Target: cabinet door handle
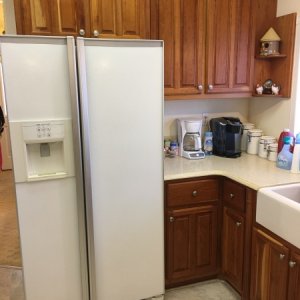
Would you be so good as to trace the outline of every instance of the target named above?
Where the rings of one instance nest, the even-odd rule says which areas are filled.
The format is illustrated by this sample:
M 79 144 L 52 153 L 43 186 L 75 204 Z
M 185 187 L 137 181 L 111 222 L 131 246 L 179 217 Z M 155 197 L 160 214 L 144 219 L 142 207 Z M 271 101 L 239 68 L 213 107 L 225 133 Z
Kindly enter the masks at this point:
M 235 195 L 232 193 L 229 194 L 229 195 L 231 199 L 233 199 Z
M 85 30 L 84 29 L 80 29 L 79 32 L 80 36 L 84 36 L 85 34 Z
M 192 193 L 193 197 L 196 197 L 198 193 L 197 190 L 194 190 Z
M 170 217 L 169 220 L 170 222 L 174 222 L 174 217 Z
M 280 260 L 283 260 L 285 258 L 285 254 L 280 254 L 279 256 Z
M 213 85 L 211 84 L 208 85 L 208 90 L 213 90 Z
M 290 268 L 294 268 L 296 264 L 296 262 L 294 261 L 289 261 L 289 264 Z
M 203 88 L 203 85 L 201 84 L 199 84 L 198 87 L 197 87 L 200 92 L 202 92 Z
M 99 35 L 99 31 L 98 30 L 94 30 L 93 33 L 94 37 L 98 37 Z
M 240 227 L 242 223 L 240 222 L 236 222 L 236 226 L 239 227 Z

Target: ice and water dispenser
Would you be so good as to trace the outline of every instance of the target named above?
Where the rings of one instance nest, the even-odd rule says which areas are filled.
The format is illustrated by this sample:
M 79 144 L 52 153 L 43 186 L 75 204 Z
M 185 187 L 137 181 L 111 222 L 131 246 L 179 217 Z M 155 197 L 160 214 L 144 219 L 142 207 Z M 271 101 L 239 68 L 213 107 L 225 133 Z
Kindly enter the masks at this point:
M 18 158 L 14 164 L 19 164 L 15 176 L 16 182 L 32 181 L 50 179 L 60 178 L 74 175 L 74 163 L 73 154 L 72 135 L 71 120 L 54 120 L 49 121 L 31 122 L 13 122 L 12 129 L 17 136 L 19 136 L 17 143 L 12 143 L 12 151 L 17 152 Z

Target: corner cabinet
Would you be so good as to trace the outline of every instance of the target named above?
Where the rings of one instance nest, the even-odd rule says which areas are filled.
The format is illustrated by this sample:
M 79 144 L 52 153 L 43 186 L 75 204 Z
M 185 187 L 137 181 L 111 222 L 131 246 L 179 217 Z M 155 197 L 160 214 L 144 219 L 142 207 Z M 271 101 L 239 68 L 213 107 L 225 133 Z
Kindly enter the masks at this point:
M 252 69 L 254 48 L 253 41 L 251 14 L 251 0 L 238 1 L 230 0 L 218 1 L 196 0 L 161 0 L 152 2 L 153 23 L 151 25 L 151 37 L 164 40 L 165 44 L 165 94 L 167 99 L 200 98 L 216 98 L 217 94 L 222 97 L 231 97 L 252 94 Z
M 261 299 L 284 300 L 282 299 L 295 300 L 300 299 L 300 256 L 299 252 L 295 251 L 285 242 L 277 239 L 261 229 L 255 228 L 253 230 L 252 259 L 251 282 L 251 290 L 250 299 L 252 300 Z
M 166 276 L 166 287 L 170 287 L 194 281 L 198 281 L 202 278 L 209 276 L 217 276 L 219 269 L 218 249 L 219 247 L 219 210 L 220 206 L 219 195 L 219 180 L 216 178 L 203 178 L 194 180 L 178 180 L 165 183 L 165 224 L 166 232 L 165 236 Z
M 139 39 L 143 39 L 150 38 L 150 0 L 134 0 L 130 1 L 122 0 L 76 0 L 60 1 L 56 0 L 52 2 L 44 0 L 14 0 L 17 29 L 17 34 L 36 35 L 68 35 L 88 37 Z

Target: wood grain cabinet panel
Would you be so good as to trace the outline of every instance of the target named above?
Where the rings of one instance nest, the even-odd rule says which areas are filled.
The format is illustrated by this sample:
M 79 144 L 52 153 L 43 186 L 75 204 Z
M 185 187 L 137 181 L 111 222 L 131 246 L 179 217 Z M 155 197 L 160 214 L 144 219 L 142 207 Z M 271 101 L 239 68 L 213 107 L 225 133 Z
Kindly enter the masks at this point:
M 155 22 L 152 25 L 152 38 L 164 40 L 165 51 L 164 60 L 164 69 L 165 95 L 189 95 L 201 93 L 201 87 L 204 83 L 203 78 L 205 55 L 205 28 L 206 0 L 160 0 L 155 2 L 152 10 Z
M 212 177 L 206 177 L 206 178 L 194 180 L 182 180 L 167 182 L 165 184 L 165 237 L 166 287 L 170 287 L 194 281 L 209 276 L 217 275 L 219 271 L 219 232 L 220 206 L 219 193 L 220 189 L 219 184 L 219 179 Z
M 152 37 L 165 40 L 165 94 L 168 99 L 183 99 L 179 97 L 205 98 L 210 94 L 223 94 L 246 93 L 250 95 L 252 90 L 251 75 L 253 64 L 253 55 L 254 51 L 251 16 L 251 0 L 218 0 L 214 1 L 202 0 L 163 0 L 157 1 L 153 0 L 152 11 L 153 19 L 156 26 L 151 25 Z
M 290 271 L 288 291 L 288 300 L 299 300 L 300 298 L 300 252 L 292 252 L 289 263 Z
M 222 271 L 227 280 L 240 292 L 242 291 L 243 278 L 244 264 L 243 266 L 244 258 L 244 249 L 245 227 L 245 220 L 240 214 L 229 208 L 224 207 L 223 214 L 223 218 L 222 251 Z
M 24 11 L 23 20 L 23 24 L 24 34 L 45 34 L 47 35 L 52 33 L 52 26 L 53 28 L 51 13 L 52 8 L 50 2 L 46 0 L 20 0 L 20 5 Z
M 253 30 L 251 18 L 251 0 L 244 0 L 240 1 L 232 0 L 221 0 L 217 1 L 208 1 L 207 16 L 208 16 L 207 25 L 207 63 L 206 67 L 207 77 L 206 93 L 221 93 L 252 92 L 252 87 L 251 77 L 252 77 L 254 44 L 253 41 Z
M 84 32 L 83 36 L 89 36 L 89 7 L 84 0 L 67 0 L 63 1 L 59 0 L 50 1 L 42 0 L 14 0 L 16 17 L 17 33 L 19 34 L 34 35 L 52 35 L 56 36 L 63 35 L 78 35 L 81 28 Z
M 136 39 L 145 39 L 150 38 L 150 0 L 63 0 L 55 0 L 51 1 L 41 0 L 14 0 L 15 6 L 17 29 L 18 34 L 63 35 L 79 35 L 85 37 L 117 38 Z
M 288 265 L 289 249 L 280 242 L 271 237 L 259 229 L 254 228 L 253 232 L 252 249 L 252 259 L 250 300 L 265 300 L 269 299 L 276 300 L 280 300 L 287 299 Z
M 179 282 L 216 274 L 217 270 L 217 210 L 217 206 L 203 206 L 190 208 L 176 209 L 168 212 L 166 221 L 167 235 L 166 269 L 167 284 Z
M 91 0 L 91 24 L 92 34 L 94 37 L 107 38 L 116 38 L 143 39 L 150 38 L 150 0 Z

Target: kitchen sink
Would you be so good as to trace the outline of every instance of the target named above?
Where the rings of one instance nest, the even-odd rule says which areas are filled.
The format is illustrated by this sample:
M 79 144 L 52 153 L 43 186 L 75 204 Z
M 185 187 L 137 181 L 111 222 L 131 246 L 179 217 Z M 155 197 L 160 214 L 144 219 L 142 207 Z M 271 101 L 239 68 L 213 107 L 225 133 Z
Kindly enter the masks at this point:
M 300 248 L 300 182 L 295 184 L 281 185 L 279 186 L 262 188 L 258 192 L 257 197 L 256 220 L 257 222 L 292 244 Z

